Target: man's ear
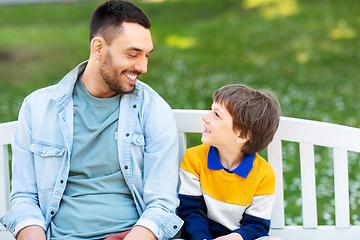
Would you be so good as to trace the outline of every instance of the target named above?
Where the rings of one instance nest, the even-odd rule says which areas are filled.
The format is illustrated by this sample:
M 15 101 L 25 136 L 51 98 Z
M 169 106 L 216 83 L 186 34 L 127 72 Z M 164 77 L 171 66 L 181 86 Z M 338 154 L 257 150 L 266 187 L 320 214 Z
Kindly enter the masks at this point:
M 106 44 L 105 40 L 101 37 L 94 37 L 91 41 L 90 45 L 90 49 L 91 55 L 92 55 L 99 61 L 100 61 L 102 57 L 102 53 L 104 52 L 104 47 L 105 49 Z

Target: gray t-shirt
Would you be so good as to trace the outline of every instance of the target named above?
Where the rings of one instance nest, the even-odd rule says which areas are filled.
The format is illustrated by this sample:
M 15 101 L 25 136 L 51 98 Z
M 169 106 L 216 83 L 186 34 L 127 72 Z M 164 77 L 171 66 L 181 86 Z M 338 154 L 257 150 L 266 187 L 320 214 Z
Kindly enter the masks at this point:
M 102 99 L 93 97 L 85 88 L 79 78 L 73 91 L 74 109 L 74 134 L 69 176 L 65 192 L 61 201 L 59 210 L 50 223 L 50 234 L 51 240 L 63 240 L 100 239 L 132 228 L 139 216 L 129 189 L 124 180 L 120 167 L 118 156 L 116 136 L 119 112 L 120 95 Z

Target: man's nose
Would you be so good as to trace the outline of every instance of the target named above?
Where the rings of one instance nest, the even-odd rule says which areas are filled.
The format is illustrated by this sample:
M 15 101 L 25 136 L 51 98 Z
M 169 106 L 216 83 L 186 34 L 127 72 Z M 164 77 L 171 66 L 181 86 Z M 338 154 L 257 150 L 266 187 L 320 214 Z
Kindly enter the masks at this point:
M 139 59 L 136 63 L 134 67 L 135 70 L 141 72 L 141 73 L 145 73 L 147 72 L 148 58 L 146 57 Z

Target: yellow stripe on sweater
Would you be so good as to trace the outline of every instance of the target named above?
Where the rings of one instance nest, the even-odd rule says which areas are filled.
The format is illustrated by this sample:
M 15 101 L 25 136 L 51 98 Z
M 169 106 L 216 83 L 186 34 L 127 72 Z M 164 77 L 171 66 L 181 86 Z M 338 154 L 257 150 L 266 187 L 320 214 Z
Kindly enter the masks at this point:
M 207 168 L 207 164 L 209 145 L 201 145 L 194 147 L 187 150 L 181 164 L 181 168 L 199 178 L 201 186 L 202 192 L 214 199 L 232 204 L 246 206 L 250 205 L 253 197 L 263 195 L 270 195 L 274 194 L 275 176 L 271 167 L 267 162 L 267 161 L 257 154 L 254 160 L 253 167 L 246 179 L 243 178 L 234 173 L 229 173 L 224 170 L 211 170 Z

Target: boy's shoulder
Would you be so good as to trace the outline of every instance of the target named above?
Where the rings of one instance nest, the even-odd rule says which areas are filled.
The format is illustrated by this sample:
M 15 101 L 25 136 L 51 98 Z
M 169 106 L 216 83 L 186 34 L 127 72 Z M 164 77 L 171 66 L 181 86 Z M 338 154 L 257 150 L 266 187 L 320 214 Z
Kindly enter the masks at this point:
M 206 155 L 208 153 L 210 146 L 211 145 L 202 144 L 200 145 L 196 145 L 198 146 L 191 147 L 186 150 L 186 152 L 194 154 L 197 153 L 205 153 L 206 151 Z
M 184 156 L 192 158 L 193 160 L 197 160 L 202 161 L 207 160 L 208 156 L 208 153 L 211 146 L 210 145 L 200 144 L 202 145 L 195 146 L 187 149 Z
M 187 149 L 185 153 L 184 157 L 182 161 L 181 166 L 185 167 L 185 165 L 190 165 L 193 167 L 197 166 L 199 167 L 203 165 L 206 166 L 210 145 L 206 145 L 202 144 L 201 145 L 195 146 Z
M 264 158 L 257 153 L 256 154 L 256 155 L 253 162 L 253 169 L 257 169 L 257 170 L 261 169 L 265 172 L 272 174 L 275 174 L 272 167 L 265 158 Z

